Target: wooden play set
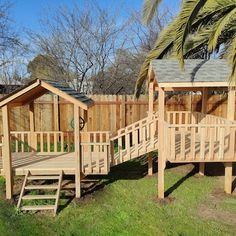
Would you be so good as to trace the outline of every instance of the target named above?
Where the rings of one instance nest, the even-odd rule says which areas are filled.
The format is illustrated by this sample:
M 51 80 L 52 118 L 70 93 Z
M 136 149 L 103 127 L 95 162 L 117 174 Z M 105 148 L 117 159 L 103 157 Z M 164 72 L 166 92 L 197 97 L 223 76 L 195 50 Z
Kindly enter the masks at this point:
M 236 132 L 235 111 L 235 88 L 229 84 L 228 80 L 230 69 L 225 60 L 185 60 L 185 70 L 180 69 L 177 60 L 152 60 L 148 74 L 149 100 L 149 111 L 146 118 L 118 130 L 116 134 L 109 132 L 87 132 L 85 128 L 81 131 L 80 116 L 82 112 L 86 118 L 86 111 L 93 105 L 93 101 L 84 95 L 77 92 L 65 85 L 54 81 L 44 80 L 36 80 L 4 97 L 0 101 L 0 105 L 2 109 L 3 131 L 1 138 L 2 154 L 0 160 L 0 174 L 6 178 L 6 198 L 10 200 L 13 196 L 13 177 L 17 175 L 25 176 L 18 202 L 18 207 L 23 210 L 53 210 L 56 214 L 60 195 L 61 185 L 64 175 L 75 175 L 75 194 L 78 199 L 81 195 L 81 179 L 87 175 L 105 175 L 109 173 L 111 167 L 146 154 L 148 158 L 148 172 L 151 176 L 153 169 L 153 162 L 151 152 L 158 151 L 158 198 L 164 198 L 164 173 L 166 162 L 177 163 L 199 163 L 199 170 L 203 175 L 205 162 L 222 162 L 225 166 L 225 193 L 232 193 L 232 163 L 236 161 L 236 151 L 235 136 Z M 34 100 L 48 92 L 55 94 L 73 104 L 74 108 L 74 131 L 35 131 L 35 123 Z M 165 95 L 176 91 L 191 92 L 201 91 L 202 95 L 202 107 L 201 112 L 182 111 L 165 111 Z M 206 107 L 207 100 L 212 91 L 228 92 L 228 104 L 227 119 L 207 114 Z M 29 106 L 30 131 L 12 131 L 9 124 L 10 116 L 10 110 L 13 106 Z M 29 205 L 30 200 L 41 200 L 43 199 L 55 200 L 49 205 Z M 154 111 L 154 102 L 158 98 L 158 111 Z M 54 184 L 47 184 L 52 180 Z M 40 193 L 33 194 L 36 190 Z M 42 189 L 47 191 L 42 193 Z

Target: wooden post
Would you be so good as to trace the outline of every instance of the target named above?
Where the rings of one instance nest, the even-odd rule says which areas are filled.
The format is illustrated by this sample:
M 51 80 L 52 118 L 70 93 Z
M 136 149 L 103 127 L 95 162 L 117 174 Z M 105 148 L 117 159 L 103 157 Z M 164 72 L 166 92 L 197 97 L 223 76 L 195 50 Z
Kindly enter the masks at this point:
M 149 107 L 148 116 L 152 117 L 154 110 L 154 82 L 150 82 L 149 85 Z M 148 153 L 148 174 L 150 177 L 153 173 L 153 166 L 152 157 L 152 153 Z M 155 133 L 154 131 L 153 134 Z
M 4 138 L 3 149 L 3 166 L 6 182 L 6 197 L 7 199 L 11 199 L 13 195 L 13 185 L 12 166 L 11 148 L 10 145 L 10 135 L 9 116 L 9 109 L 8 105 L 6 105 L 2 107 L 2 111 L 3 127 L 3 134 Z
M 147 157 L 148 155 L 148 175 L 151 176 L 153 175 L 153 166 L 152 153 L 150 153 L 152 152 L 148 153 Z
M 159 112 L 158 131 L 158 197 L 162 199 L 164 198 L 164 171 L 165 167 L 164 146 L 164 113 L 165 97 L 165 93 L 163 88 L 159 88 L 159 101 L 158 105 L 159 109 L 158 108 Z
M 201 113 L 206 114 L 207 112 L 207 108 L 208 92 L 208 88 L 203 87 L 205 88 L 202 89 L 202 98 L 201 109 Z M 199 164 L 199 174 L 203 176 L 205 175 L 205 164 L 206 163 L 202 162 L 200 163 Z
M 227 119 L 230 120 L 234 120 L 235 112 L 235 90 L 232 88 L 230 88 L 228 92 L 227 109 Z M 225 188 L 224 188 L 226 193 L 231 194 L 232 192 L 232 173 L 233 170 L 232 165 L 233 167 L 232 162 L 227 162 L 229 163 L 225 163 Z
M 53 95 L 53 113 L 54 111 L 53 115 L 53 119 L 54 123 L 53 122 L 54 126 L 54 131 L 59 131 L 59 115 L 58 100 L 58 95 Z
M 37 146 L 35 145 L 37 145 L 34 134 L 35 130 L 35 124 L 34 109 L 34 102 L 32 101 L 29 105 L 29 114 L 30 130 L 30 145 L 31 151 L 35 151 L 37 150 Z
M 76 165 L 75 172 L 76 170 L 75 177 L 75 182 L 76 194 L 76 198 L 80 198 L 81 196 L 81 160 L 80 145 L 80 128 L 79 123 L 80 109 L 78 106 L 74 105 L 74 136 L 75 154 L 75 161 Z
M 154 110 L 153 107 L 154 109 L 154 82 L 150 82 L 149 85 L 149 115 L 152 115 Z
M 205 164 L 206 163 L 203 162 L 199 163 L 199 174 L 203 176 L 204 176 L 205 172 Z
M 208 93 L 208 88 L 203 88 L 202 91 L 202 101 L 201 108 L 201 112 L 205 114 L 207 113 L 207 107 Z
M 233 193 L 232 192 L 232 162 L 229 162 L 224 164 L 225 166 L 225 188 L 224 188 L 226 193 L 229 194 Z
M 234 89 L 230 89 L 228 92 L 227 108 L 227 119 L 232 120 L 234 120 L 235 114 L 235 91 Z

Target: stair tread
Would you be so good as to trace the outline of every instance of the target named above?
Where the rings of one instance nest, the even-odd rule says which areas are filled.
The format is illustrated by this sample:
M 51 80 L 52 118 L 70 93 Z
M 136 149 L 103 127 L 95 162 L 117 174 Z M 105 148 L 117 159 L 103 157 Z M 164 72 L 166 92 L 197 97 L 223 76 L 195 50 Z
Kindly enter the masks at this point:
M 34 189 L 58 189 L 58 185 L 27 185 L 29 186 L 25 186 L 26 191 L 27 190 Z
M 21 198 L 24 200 L 36 200 L 43 199 L 41 200 L 48 199 L 56 199 L 56 195 L 26 195 Z
M 52 210 L 56 207 L 53 205 L 34 205 L 36 206 L 30 205 L 26 205 L 28 206 L 23 206 L 22 205 L 21 210 L 29 211 L 28 210 L 30 211 L 31 210 Z
M 43 176 L 44 175 L 39 176 L 35 175 L 36 176 L 30 176 L 26 179 L 31 180 L 49 180 L 56 179 L 54 180 L 59 179 L 59 178 L 58 174 L 57 176 L 45 176 L 47 175 Z

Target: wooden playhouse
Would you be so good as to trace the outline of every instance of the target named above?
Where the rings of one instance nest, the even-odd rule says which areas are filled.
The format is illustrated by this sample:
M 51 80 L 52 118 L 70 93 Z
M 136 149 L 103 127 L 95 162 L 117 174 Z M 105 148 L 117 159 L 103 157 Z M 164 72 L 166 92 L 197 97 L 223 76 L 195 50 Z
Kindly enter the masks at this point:
M 174 163 L 199 163 L 201 173 L 204 173 L 204 163 L 209 162 L 221 162 L 225 164 L 225 191 L 230 194 L 232 190 L 232 163 L 236 161 L 236 151 L 235 136 L 236 132 L 235 111 L 235 88 L 229 85 L 228 80 L 230 69 L 225 60 L 185 60 L 185 70 L 181 71 L 176 60 L 152 60 L 148 75 L 149 97 L 149 111 L 147 117 L 118 130 L 114 136 L 109 132 L 96 131 L 90 132 L 80 130 L 80 112 L 86 112 L 93 105 L 93 101 L 84 95 L 77 92 L 65 85 L 54 81 L 40 80 L 33 81 L 24 87 L 6 96 L 0 100 L 0 105 L 2 109 L 3 127 L 3 133 L 1 137 L 2 154 L 0 158 L 0 174 L 6 178 L 6 198 L 10 200 L 13 196 L 14 175 L 21 175 L 25 176 L 17 206 L 23 210 L 52 210 L 56 213 L 59 199 L 62 179 L 66 175 L 75 175 L 76 198 L 81 196 L 81 178 L 87 175 L 108 174 L 111 167 L 140 156 L 148 154 L 148 172 L 151 176 L 153 169 L 153 162 L 151 152 L 158 151 L 158 198 L 164 198 L 164 172 L 167 161 Z M 57 131 L 41 131 L 35 130 L 35 123 L 34 100 L 48 92 L 53 93 L 73 104 L 74 108 L 74 128 L 73 132 Z M 200 91 L 202 95 L 202 107 L 201 112 L 183 111 L 165 111 L 165 94 L 175 91 Z M 228 106 L 227 119 L 207 114 L 206 105 L 208 97 L 212 90 L 217 91 L 224 91 L 228 93 Z M 30 129 L 26 131 L 18 131 L 10 130 L 9 121 L 9 111 L 12 107 L 28 105 L 29 111 Z M 55 199 L 55 205 L 39 205 L 31 206 L 23 203 L 29 200 L 36 200 L 39 199 Z M 29 194 L 29 191 L 47 189 L 54 191 L 54 194 Z M 38 180 L 55 180 L 56 184 L 51 185 L 39 183 L 35 184 Z M 154 111 L 154 102 L 158 97 L 158 111 Z

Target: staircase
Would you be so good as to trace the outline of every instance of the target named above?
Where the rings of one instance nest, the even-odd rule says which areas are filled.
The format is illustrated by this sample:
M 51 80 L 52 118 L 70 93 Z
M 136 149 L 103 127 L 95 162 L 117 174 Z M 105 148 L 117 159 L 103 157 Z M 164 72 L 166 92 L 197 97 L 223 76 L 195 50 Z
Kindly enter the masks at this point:
M 56 216 L 60 195 L 61 186 L 62 180 L 62 176 L 63 176 L 62 172 L 52 175 L 31 175 L 29 171 L 28 170 L 25 176 L 20 195 L 18 202 L 17 207 L 23 211 L 30 211 L 53 210 L 54 214 Z M 41 204 L 42 200 L 44 202 L 50 201 L 50 203 L 51 204 Z M 48 182 L 53 182 L 49 185 Z M 50 194 L 48 193 L 46 192 L 50 192 Z M 34 203 L 32 206 L 32 202 Z M 52 205 L 51 203 L 52 201 L 53 203 Z
M 157 132 L 158 122 L 158 113 L 155 113 L 151 116 L 149 116 L 130 125 L 118 130 L 117 135 L 111 138 L 111 166 L 117 165 L 124 162 L 138 157 L 153 151 L 157 150 L 158 146 Z

